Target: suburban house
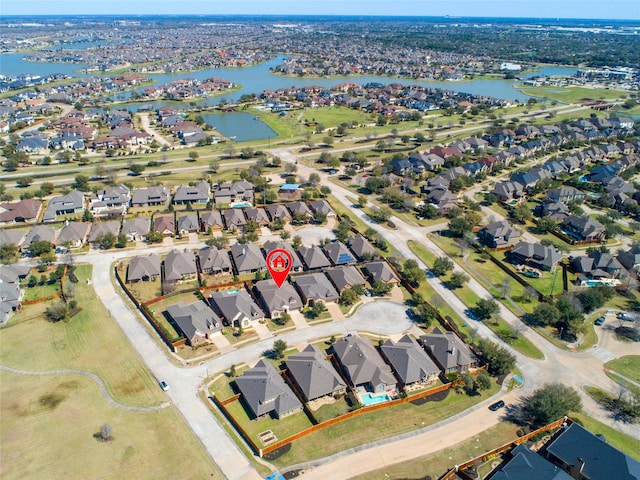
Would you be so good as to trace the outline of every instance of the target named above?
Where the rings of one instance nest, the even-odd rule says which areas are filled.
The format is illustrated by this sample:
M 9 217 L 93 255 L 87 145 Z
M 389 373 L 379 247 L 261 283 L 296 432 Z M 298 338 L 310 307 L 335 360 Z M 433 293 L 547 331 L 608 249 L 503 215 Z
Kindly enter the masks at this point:
M 297 200 L 301 198 L 303 190 L 298 184 L 286 183 L 281 185 L 277 192 L 278 199 L 291 201 L 292 200 Z
M 291 221 L 292 217 L 289 211 L 285 206 L 281 204 L 275 205 L 269 205 L 265 207 L 265 211 L 266 210 L 272 222 L 279 219 L 286 223 Z
M 381 352 L 391 366 L 401 384 L 405 387 L 412 385 L 422 386 L 434 383 L 438 378 L 441 371 L 420 346 L 409 335 L 405 335 L 396 342 L 390 339 L 385 342 L 380 348 Z
M 223 215 L 227 230 L 232 231 L 239 231 L 243 229 L 247 222 L 242 209 L 238 208 L 231 208 L 223 210 Z
M 209 183 L 205 181 L 201 181 L 196 186 L 183 185 L 179 186 L 174 196 L 173 203 L 177 205 L 196 204 L 204 205 L 208 203 L 211 191 Z
M 195 254 L 193 251 L 184 249 L 184 251 L 173 250 L 168 253 L 164 261 L 164 281 L 173 282 L 177 282 L 183 280 L 187 280 L 196 277 L 198 272 L 196 264 Z
M 364 264 L 364 268 L 368 276 L 369 281 L 371 284 L 375 283 L 379 281 L 386 283 L 391 283 L 389 282 L 397 283 L 400 281 L 393 270 L 386 261 L 380 260 L 382 261 L 369 262 Z
M 327 277 L 322 273 L 312 273 L 295 277 L 295 285 L 299 292 L 304 304 L 308 305 L 318 301 L 326 303 L 327 302 L 334 302 L 338 299 L 339 295 Z
M 252 321 L 264 320 L 264 313 L 253 300 L 248 291 L 244 288 L 234 293 L 224 291 L 220 292 L 213 292 L 210 297 L 210 302 L 214 308 L 223 318 L 225 324 L 238 327 L 246 328 L 250 326 Z
M 361 275 L 356 267 L 352 265 L 338 267 L 328 268 L 325 273 L 340 294 L 345 290 L 356 285 L 364 286 L 366 284 L 366 280 Z
M 447 186 L 428 186 L 421 189 L 425 195 L 425 202 L 433 206 L 441 212 L 445 214 L 458 205 L 458 199 L 457 195 L 449 191 Z
M 35 242 L 44 241 L 54 244 L 57 237 L 58 231 L 54 228 L 43 225 L 35 225 L 29 232 L 26 236 L 22 246 L 28 246 Z
M 213 247 L 205 247 L 200 250 L 198 255 L 200 264 L 201 272 L 208 274 L 232 273 L 232 265 L 228 254 L 226 250 Z
M 316 346 L 309 344 L 302 352 L 289 356 L 285 363 L 290 377 L 295 383 L 306 402 L 327 396 L 336 396 L 346 393 L 346 386 L 340 375 L 336 372 L 330 362 L 326 360 L 325 356 Z
M 213 232 L 220 231 L 224 229 L 224 225 L 222 217 L 220 211 L 216 210 L 212 210 L 200 214 L 200 220 L 201 228 L 202 232 L 208 233 L 209 231 Z
M 561 202 L 557 202 L 549 199 L 544 199 L 537 209 L 540 217 L 548 217 L 557 222 L 561 222 L 571 214 L 567 205 Z
M 124 216 L 131 201 L 131 191 L 126 185 L 120 185 L 115 187 L 110 187 L 92 194 L 89 201 L 89 211 L 95 216 Z
M 13 314 L 21 308 L 21 303 L 24 296 L 24 292 L 17 283 L 0 282 L 0 325 L 5 324 Z
M 288 208 L 293 218 L 297 217 L 304 218 L 308 221 L 313 215 L 311 211 L 308 206 L 304 202 L 300 201 L 295 201 L 287 204 L 287 208 Z
M 421 344 L 436 363 L 445 374 L 453 372 L 463 373 L 478 366 L 478 359 L 464 342 L 454 333 L 449 331 L 445 332 L 436 327 L 431 334 L 422 335 L 419 340 Z
M 621 278 L 628 277 L 629 274 L 615 256 L 610 253 L 604 253 L 599 251 L 595 251 L 586 256 L 578 256 L 574 257 L 571 263 L 576 273 L 580 273 L 585 275 L 591 279 L 616 278 Z
M 60 196 L 56 196 L 50 199 L 46 207 L 42 220 L 44 222 L 55 221 L 58 215 L 62 215 L 80 213 L 84 211 L 85 196 L 82 192 L 74 190 L 65 195 Z
M 0 203 L 0 224 L 4 225 L 18 223 L 29 223 L 36 222 L 42 210 L 42 204 L 40 200 L 34 199 L 26 199 L 15 202 L 6 202 Z
M 375 248 L 371 244 L 364 236 L 359 233 L 354 236 L 349 238 L 348 243 L 350 249 L 360 260 L 371 259 L 377 256 Z
M 248 370 L 235 380 L 237 386 L 246 404 L 258 419 L 272 416 L 279 419 L 298 412 L 302 410 L 302 404 L 271 363 L 261 360 L 254 367 Z
M 117 237 L 119 233 L 120 229 L 120 222 L 116 220 L 107 221 L 94 223 L 91 229 L 89 237 L 89 242 L 93 243 L 97 241 L 104 235 L 109 234 Z
M 131 203 L 133 207 L 163 206 L 168 204 L 170 199 L 170 192 L 168 188 L 164 186 L 154 186 L 149 188 L 138 189 L 133 192 Z
M 128 241 L 142 241 L 146 239 L 146 237 L 150 230 L 150 219 L 147 217 L 133 217 L 135 218 L 124 220 L 121 231 L 122 234 L 126 235 Z
M 640 480 L 640 462 L 625 454 L 577 423 L 572 423 L 553 440 L 546 448 L 546 455 L 547 459 L 558 465 L 576 480 Z
M 430 171 L 434 171 L 443 166 L 445 162 L 445 159 L 433 153 L 421 152 L 412 152 L 409 156 L 409 161 L 413 165 L 422 165 L 423 169 Z
M 66 221 L 64 225 L 59 232 L 55 243 L 59 246 L 60 245 L 69 244 L 73 247 L 80 247 L 85 243 L 88 237 L 91 226 L 89 223 L 77 222 L 72 222 Z
M 357 262 L 346 246 L 341 242 L 337 240 L 329 244 L 326 244 L 323 248 L 327 256 L 331 261 L 335 265 L 343 265 Z
M 286 242 L 282 241 L 278 241 L 268 240 L 263 245 L 263 250 L 266 258 L 271 250 L 280 249 L 287 251 L 291 255 L 292 261 L 291 271 L 294 272 L 302 271 L 303 267 L 302 263 L 290 244 Z
M 518 265 L 523 264 L 544 271 L 552 271 L 557 263 L 561 260 L 562 255 L 557 249 L 552 246 L 544 246 L 539 243 L 519 242 L 515 247 L 506 253 L 506 258 L 512 263 Z
M 604 241 L 606 237 L 605 226 L 593 218 L 585 216 L 568 215 L 563 221 L 561 225 L 562 230 L 570 236 L 580 241 L 595 242 Z
M 572 480 L 572 477 L 538 453 L 534 452 L 525 444 L 519 444 L 505 455 L 505 460 L 490 476 L 491 480 L 535 479 L 538 480 Z
M 640 269 L 640 249 L 636 247 L 632 247 L 632 248 L 626 251 L 620 252 L 617 257 L 618 260 L 626 269 L 635 271 L 637 273 Z
M 327 267 L 331 265 L 330 261 L 328 259 L 320 247 L 315 245 L 309 246 L 303 246 L 298 249 L 298 253 L 306 266 L 307 270 L 311 270 L 316 269 Z
M 525 201 L 525 193 L 524 186 L 518 182 L 504 181 L 496 183 L 492 192 L 500 202 L 512 206 L 517 205 Z
M 154 280 L 160 276 L 161 272 L 161 261 L 159 255 L 153 254 L 146 256 L 137 256 L 131 259 L 127 272 L 127 282 L 130 283 L 141 281 L 145 281 Z
M 4 229 L 0 229 L 0 245 L 8 244 L 9 245 L 14 245 L 20 247 L 24 243 L 26 236 L 26 230 L 18 230 L 10 229 L 12 230 Z
M 554 188 L 547 191 L 547 198 L 552 200 L 558 202 L 568 203 L 569 201 L 576 200 L 581 202 L 585 200 L 586 196 L 585 193 L 574 187 L 567 187 Z
M 258 271 L 262 271 L 266 269 L 266 262 L 260 250 L 256 245 L 250 243 L 244 244 L 236 243 L 231 246 L 230 251 L 236 271 L 239 275 L 249 273 L 253 273 Z
M 260 207 L 248 207 L 244 209 L 244 212 L 248 221 L 253 221 L 257 223 L 259 227 L 265 227 L 269 225 L 270 221 L 265 209 Z
M 230 204 L 236 202 L 252 202 L 254 197 L 254 185 L 245 180 L 238 180 L 240 181 L 222 183 L 214 193 L 215 205 Z
M 326 200 L 317 200 L 309 202 L 309 207 L 314 214 L 319 213 L 326 215 L 328 217 L 335 217 L 336 213 L 335 212 L 330 205 Z
M 397 382 L 391 370 L 369 341 L 354 334 L 342 338 L 332 345 L 332 350 L 347 379 L 358 392 L 362 393 L 366 391 L 375 392 L 390 392 L 395 391 Z
M 211 335 L 222 329 L 222 323 L 219 318 L 204 301 L 199 300 L 191 304 L 185 304 L 182 302 L 168 306 L 166 312 L 171 318 L 185 337 L 188 345 L 192 346 L 196 346 L 211 339 Z
M 478 233 L 478 238 L 481 243 L 491 248 L 498 248 L 510 246 L 520 239 L 520 232 L 513 227 L 507 220 L 493 222 L 482 228 Z
M 166 236 L 171 236 L 175 235 L 176 231 L 174 217 L 173 213 L 169 215 L 153 216 L 153 231 L 159 232 Z
M 197 215 L 193 214 L 189 214 L 178 217 L 177 222 L 177 230 L 180 235 L 187 235 L 191 233 L 197 233 L 199 229 L 199 224 L 198 220 Z
M 272 279 L 258 281 L 254 285 L 254 291 L 257 297 L 260 301 L 268 317 L 272 318 L 279 318 L 283 312 L 289 312 L 293 310 L 300 310 L 302 307 L 302 301 L 295 288 L 286 280 L 279 288 Z

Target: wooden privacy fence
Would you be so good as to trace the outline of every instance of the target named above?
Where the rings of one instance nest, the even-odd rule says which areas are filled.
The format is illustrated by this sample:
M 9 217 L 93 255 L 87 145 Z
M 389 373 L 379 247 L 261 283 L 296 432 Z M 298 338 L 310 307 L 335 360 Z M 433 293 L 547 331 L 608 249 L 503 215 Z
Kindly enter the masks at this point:
M 574 422 L 568 417 L 564 417 L 538 429 L 520 437 L 513 441 L 503 445 L 472 459 L 462 464 L 457 465 L 441 476 L 439 480 L 448 480 L 461 477 L 470 480 L 476 479 L 464 471 L 478 462 L 485 462 L 517 446 L 542 433 L 558 428 L 564 424 L 570 425 Z
M 36 299 L 23 301 L 21 302 L 23 306 L 25 305 L 29 305 L 41 303 L 51 300 L 56 299 L 61 297 L 62 296 L 58 293 L 54 294 L 48 296 Z

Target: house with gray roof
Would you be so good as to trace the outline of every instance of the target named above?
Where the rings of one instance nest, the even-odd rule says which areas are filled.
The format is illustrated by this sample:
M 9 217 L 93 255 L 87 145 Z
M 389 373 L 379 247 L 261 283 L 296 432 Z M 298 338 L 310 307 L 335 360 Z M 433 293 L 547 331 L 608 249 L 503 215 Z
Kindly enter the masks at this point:
M 65 195 L 52 197 L 48 202 L 43 215 L 42 221 L 45 222 L 55 221 L 59 215 L 82 213 L 84 210 L 85 197 L 83 192 L 74 190 Z
M 640 480 L 640 462 L 610 445 L 604 440 L 593 434 L 577 423 L 572 423 L 554 439 L 546 448 L 546 458 L 558 465 L 567 472 L 575 479 L 583 480 Z
M 348 243 L 349 247 L 353 253 L 357 256 L 359 260 L 371 259 L 377 256 L 375 248 L 371 244 L 364 236 L 359 233 L 349 238 Z
M 150 230 L 150 221 L 149 217 L 133 217 L 135 218 L 124 220 L 121 231 L 122 234 L 126 235 L 128 241 L 141 241 L 146 240 L 146 237 Z
M 186 304 L 182 302 L 168 306 L 166 312 L 171 318 L 185 337 L 188 345 L 195 347 L 211 339 L 212 335 L 222 329 L 222 323 L 220 319 L 204 301 L 199 300 L 191 304 Z
M 36 225 L 30 230 L 25 239 L 22 245 L 24 246 L 28 246 L 35 242 L 44 241 L 54 244 L 57 237 L 57 230 L 51 227 L 43 225 Z
M 269 216 L 271 221 L 276 221 L 274 220 L 279 219 L 286 223 L 291 221 L 292 217 L 288 209 L 282 204 L 276 205 L 269 205 L 265 207 L 265 209 Z
M 336 213 L 335 212 L 327 200 L 318 200 L 314 201 L 310 201 L 308 205 L 310 209 L 314 213 L 320 213 L 325 215 L 328 217 L 335 217 Z
M 497 197 L 500 202 L 512 206 L 520 204 L 526 200 L 524 187 L 521 183 L 513 181 L 501 181 L 496 183 L 492 192 Z
M 563 256 L 557 249 L 552 246 L 544 246 L 539 243 L 519 242 L 511 250 L 506 253 L 506 258 L 512 263 L 517 264 L 522 264 L 545 271 L 552 271 Z
M 157 232 L 161 233 L 166 236 L 171 236 L 175 235 L 176 231 L 174 217 L 173 213 L 169 215 L 155 215 L 153 218 L 153 230 Z
M 27 234 L 26 230 L 0 229 L 0 246 L 5 244 L 12 245 L 19 247 L 24 243 Z
M 610 253 L 604 253 L 599 251 L 595 251 L 586 256 L 576 256 L 572 259 L 571 264 L 576 273 L 581 273 L 592 279 L 625 278 L 629 276 L 627 271 L 614 255 Z
M 266 258 L 271 251 L 277 249 L 282 249 L 286 251 L 290 254 L 292 258 L 292 262 L 291 271 L 294 272 L 302 271 L 303 267 L 302 263 L 291 245 L 284 241 L 279 241 L 269 240 L 264 243 L 263 248 L 264 253 Z
M 316 269 L 327 267 L 331 265 L 331 263 L 324 253 L 322 249 L 317 245 L 307 246 L 302 245 L 298 250 L 298 253 L 301 258 L 306 266 L 307 270 L 311 270 Z
M 389 282 L 397 283 L 400 281 L 393 270 L 386 261 L 382 260 L 381 261 L 369 262 L 364 264 L 364 268 L 368 276 L 368 278 L 371 284 L 380 281 L 386 283 L 391 283 Z
M 329 244 L 326 244 L 323 248 L 327 256 L 331 261 L 333 265 L 343 265 L 353 263 L 357 263 L 354 257 L 345 245 L 341 242 L 337 240 Z
M 325 356 L 315 345 L 309 344 L 302 352 L 289 356 L 285 363 L 290 377 L 295 383 L 306 402 L 327 396 L 334 396 L 346 393 L 346 384 L 338 373 L 333 367 L 330 362 L 326 360 Z
M 416 385 L 421 386 L 430 384 L 436 381 L 441 371 L 439 367 L 434 363 L 417 342 L 407 335 L 405 335 L 396 342 L 390 339 L 385 342 L 380 348 L 383 355 L 391 366 L 400 382 L 405 387 L 412 385 Z
M 572 480 L 571 476 L 539 454 L 531 450 L 524 444 L 519 444 L 509 452 L 504 454 L 504 462 L 488 477 L 492 480 Z
M 478 238 L 481 243 L 491 248 L 498 248 L 507 247 L 513 244 L 520 239 L 520 232 L 516 229 L 506 220 L 502 220 L 489 223 L 478 232 Z
M 260 280 L 254 284 L 254 291 L 268 317 L 273 318 L 279 318 L 283 313 L 302 309 L 302 300 L 294 287 L 287 280 L 279 288 L 273 279 Z
M 10 283 L 0 282 L 0 325 L 4 325 L 14 313 L 21 308 L 21 302 L 24 296 L 24 291 L 20 289 L 19 283 Z
M 220 184 L 218 188 L 214 193 L 215 205 L 230 204 L 236 202 L 252 202 L 254 197 L 254 185 L 245 180 L 240 180 L 235 182 L 227 182 Z
M 177 230 L 180 235 L 187 235 L 190 233 L 197 233 L 199 229 L 199 224 L 198 219 L 196 214 L 189 214 L 178 217 L 177 224 Z
M 596 242 L 605 240 L 606 237 L 605 228 L 600 222 L 588 216 L 584 216 L 568 215 L 563 221 L 561 225 L 562 230 L 569 235 L 579 241 L 587 241 Z
M 196 204 L 202 205 L 207 204 L 210 198 L 210 187 L 209 183 L 205 181 L 202 181 L 194 186 L 184 185 L 179 186 L 174 196 L 173 203 L 177 205 Z
M 104 216 L 120 216 L 125 215 L 131 201 L 131 191 L 126 185 L 120 185 L 119 186 L 109 187 L 103 190 L 98 191 L 92 194 L 89 200 L 89 209 L 92 214 L 97 217 Z
M 246 289 L 243 288 L 237 292 L 213 292 L 210 297 L 210 302 L 215 311 L 223 317 L 225 324 L 237 327 L 246 328 L 250 326 L 252 321 L 264 320 L 264 313 L 254 301 Z
M 202 213 L 198 216 L 200 217 L 201 230 L 206 233 L 210 231 L 213 232 L 220 231 L 224 229 L 224 223 L 220 211 L 216 209 Z
M 313 273 L 295 277 L 295 285 L 305 305 L 316 302 L 334 302 L 338 299 L 339 295 L 327 277 L 322 273 Z
M 201 249 L 198 255 L 201 269 L 203 273 L 213 274 L 232 273 L 232 265 L 227 251 L 223 249 L 218 249 L 212 246 L 208 246 Z
M 356 267 L 352 265 L 344 266 L 329 268 L 324 272 L 329 278 L 331 282 L 336 288 L 337 292 L 341 294 L 343 291 L 356 285 L 364 286 L 366 284 L 366 280 L 362 276 Z
M 257 207 L 249 207 L 244 209 L 245 217 L 246 215 L 247 220 L 251 221 L 255 221 L 259 227 L 264 227 L 268 225 L 270 221 L 265 209 L 260 207 L 256 208 Z
M 453 372 L 463 373 L 478 366 L 478 359 L 465 343 L 454 333 L 449 331 L 445 332 L 436 327 L 432 333 L 423 335 L 419 338 L 420 343 L 435 362 L 445 374 Z
M 225 223 L 227 230 L 232 231 L 239 231 L 243 229 L 247 221 L 244 214 L 242 209 L 238 208 L 231 208 L 223 210 L 223 215 Z
M 252 273 L 266 270 L 266 262 L 260 250 L 256 245 L 250 243 L 244 244 L 236 243 L 231 246 L 230 251 L 236 271 L 239 274 Z
M 59 246 L 68 243 L 73 247 L 80 247 L 85 243 L 88 237 L 91 226 L 89 223 L 77 222 L 71 222 L 67 221 L 58 234 L 55 243 Z
M 150 254 L 146 256 L 137 256 L 131 259 L 127 272 L 127 282 L 130 283 L 141 281 L 145 281 L 154 280 L 160 276 L 161 272 L 161 261 L 159 255 L 154 254 Z
M 116 238 L 119 233 L 120 227 L 120 222 L 116 220 L 110 220 L 112 221 L 98 222 L 94 223 L 91 229 L 88 241 L 92 243 L 98 241 L 99 238 L 106 234 L 113 234 Z
M 566 187 L 554 188 L 547 191 L 547 198 L 557 202 L 567 203 L 573 200 L 584 201 L 586 197 L 586 194 L 580 190 L 574 187 L 568 186 L 564 186 Z
M 392 371 L 375 349 L 369 340 L 362 338 L 356 334 L 343 337 L 332 345 L 332 350 L 347 379 L 358 392 L 386 392 L 394 391 L 397 383 Z
M 133 192 L 131 203 L 133 207 L 157 206 L 168 205 L 170 198 L 170 192 L 167 187 L 160 185 L 147 188 L 137 189 Z
M 304 202 L 301 201 L 292 202 L 287 205 L 287 209 L 288 207 L 293 219 L 297 216 L 301 218 L 306 218 L 308 222 L 308 220 L 314 215 L 309 208 Z
M 272 416 L 279 419 L 298 412 L 302 410 L 302 404 L 271 363 L 261 360 L 254 367 L 248 370 L 235 380 L 236 384 L 249 408 L 258 419 Z
M 164 281 L 173 282 L 190 279 L 196 276 L 198 272 L 196 264 L 195 254 L 193 251 L 184 249 L 184 251 L 173 250 L 168 253 L 164 261 Z
M 636 247 L 632 247 L 632 248 L 626 251 L 620 252 L 617 257 L 618 260 L 626 269 L 635 271 L 636 272 L 640 271 L 640 248 Z

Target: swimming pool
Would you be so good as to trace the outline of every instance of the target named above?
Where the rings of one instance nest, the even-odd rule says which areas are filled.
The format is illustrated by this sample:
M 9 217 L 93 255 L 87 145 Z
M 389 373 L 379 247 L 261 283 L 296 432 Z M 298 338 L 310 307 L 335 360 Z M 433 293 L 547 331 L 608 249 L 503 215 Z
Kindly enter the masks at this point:
M 231 207 L 234 208 L 242 208 L 251 207 L 251 203 L 246 201 L 242 202 L 235 202 L 230 204 Z
M 392 399 L 390 395 L 386 393 L 377 395 L 372 395 L 371 393 L 367 393 L 360 396 L 361 402 L 366 406 L 372 405 L 389 401 Z
M 239 293 L 239 290 L 237 289 L 233 290 L 227 290 L 227 295 L 233 295 Z

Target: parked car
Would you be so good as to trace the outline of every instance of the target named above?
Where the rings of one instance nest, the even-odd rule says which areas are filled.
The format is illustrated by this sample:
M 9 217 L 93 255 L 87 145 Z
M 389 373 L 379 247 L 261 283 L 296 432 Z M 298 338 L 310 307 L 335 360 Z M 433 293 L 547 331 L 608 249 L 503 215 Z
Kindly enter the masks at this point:
M 595 320 L 594 324 L 598 326 L 600 326 L 604 324 L 606 319 L 604 316 L 602 316 Z
M 162 390 L 164 391 L 168 391 L 169 389 L 169 388 L 168 384 L 164 381 L 160 381 L 159 384 Z
M 496 411 L 499 409 L 504 407 L 505 405 L 504 401 L 500 400 L 492 404 L 488 407 L 491 411 Z

